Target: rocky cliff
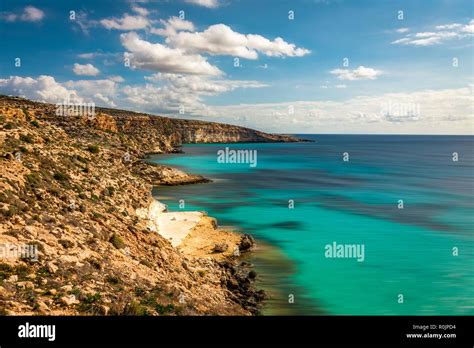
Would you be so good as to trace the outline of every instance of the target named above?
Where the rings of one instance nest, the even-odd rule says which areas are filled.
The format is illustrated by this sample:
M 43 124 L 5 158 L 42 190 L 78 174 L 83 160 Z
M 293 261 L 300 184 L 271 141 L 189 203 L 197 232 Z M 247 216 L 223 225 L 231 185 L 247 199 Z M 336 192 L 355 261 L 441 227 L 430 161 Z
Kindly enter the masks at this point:
M 255 275 L 240 266 L 238 257 L 215 258 L 211 254 L 201 257 L 175 249 L 169 241 L 149 229 L 149 217 L 140 213 L 152 204 L 151 189 L 153 185 L 190 183 L 204 181 L 203 177 L 184 173 L 172 168 L 147 164 L 141 160 L 145 153 L 172 151 L 184 141 L 224 141 L 273 141 L 294 139 L 266 134 L 234 126 L 179 120 L 126 112 L 100 109 L 94 117 L 57 117 L 53 105 L 32 102 L 25 99 L 2 97 L 0 101 L 0 314 L 44 314 L 48 315 L 79 314 L 150 315 L 255 314 L 264 295 L 251 286 Z M 186 250 L 206 242 L 205 238 L 194 238 L 186 242 Z M 207 224 L 204 228 L 212 235 L 220 234 L 216 226 Z M 200 234 L 198 229 L 192 235 Z
M 98 131 L 104 131 L 123 139 L 126 137 L 129 145 L 134 149 L 147 153 L 153 152 L 157 153 L 174 151 L 179 146 L 186 143 L 269 142 L 295 142 L 300 140 L 292 136 L 284 135 L 270 134 L 239 126 L 193 120 L 185 120 L 140 113 L 123 110 L 103 108 L 96 108 L 93 117 L 84 116 L 56 116 L 56 105 L 34 102 L 21 98 L 0 96 L 0 105 L 9 105 L 21 109 L 28 109 L 32 113 L 37 114 L 39 118 L 47 121 L 62 128 L 70 135 L 90 138 L 94 138 Z

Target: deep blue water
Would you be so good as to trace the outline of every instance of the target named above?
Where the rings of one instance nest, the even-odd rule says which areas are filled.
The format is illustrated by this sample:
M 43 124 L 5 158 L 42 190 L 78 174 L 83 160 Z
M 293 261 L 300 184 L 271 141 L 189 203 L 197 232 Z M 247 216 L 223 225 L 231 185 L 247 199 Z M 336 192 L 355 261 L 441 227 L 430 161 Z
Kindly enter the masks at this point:
M 171 165 L 214 179 L 214 183 L 173 187 L 159 187 L 154 194 L 172 210 L 204 210 L 218 219 L 219 223 L 247 232 L 278 247 L 296 266 L 289 283 L 281 281 L 283 295 L 294 293 L 292 286 L 303 289 L 304 297 L 295 299 L 304 307 L 320 309 L 328 314 L 447 315 L 474 314 L 474 250 L 473 237 L 474 215 L 474 136 L 388 136 L 366 135 L 303 135 L 308 139 L 315 139 L 313 143 L 245 144 L 214 144 L 184 145 L 185 154 L 157 155 L 151 159 L 156 162 Z M 257 151 L 257 165 L 253 169 L 249 164 L 217 163 L 217 151 L 225 148 Z M 327 258 L 325 247 L 334 243 L 364 246 L 364 260 L 360 263 L 354 258 Z M 349 161 L 343 161 L 343 153 L 348 153 Z M 185 208 L 179 208 L 179 200 L 184 200 Z M 453 161 L 453 152 L 458 153 L 458 161 Z M 289 200 L 294 200 L 294 209 L 289 208 Z M 398 208 L 402 199 L 403 209 Z M 274 272 L 278 278 L 278 268 Z

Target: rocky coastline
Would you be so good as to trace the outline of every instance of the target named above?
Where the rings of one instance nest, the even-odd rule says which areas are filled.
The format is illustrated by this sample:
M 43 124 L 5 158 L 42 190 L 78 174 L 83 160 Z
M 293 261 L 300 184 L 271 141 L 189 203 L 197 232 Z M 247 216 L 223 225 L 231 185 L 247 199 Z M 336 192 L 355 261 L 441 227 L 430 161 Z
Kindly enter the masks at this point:
M 167 228 L 175 223 L 171 212 L 161 214 L 155 231 L 148 212 L 150 205 L 156 204 L 151 195 L 151 187 L 161 185 L 177 185 L 207 182 L 206 178 L 166 166 L 152 165 L 143 160 L 148 153 L 168 153 L 176 151 L 184 141 L 208 142 L 215 140 L 226 142 L 239 141 L 298 141 L 292 137 L 267 134 L 235 126 L 172 119 L 117 110 L 99 109 L 95 119 L 80 116 L 66 117 L 54 115 L 54 105 L 34 102 L 14 97 L 0 97 L 0 247 L 0 315 L 258 315 L 265 293 L 254 287 L 255 271 L 239 256 L 255 247 L 253 238 L 220 229 L 215 220 L 203 214 L 188 230 L 184 230 L 182 241 L 178 244 L 164 237 Z M 19 251 L 23 246 L 34 247 L 36 259 Z M 192 132 L 199 135 L 189 139 Z

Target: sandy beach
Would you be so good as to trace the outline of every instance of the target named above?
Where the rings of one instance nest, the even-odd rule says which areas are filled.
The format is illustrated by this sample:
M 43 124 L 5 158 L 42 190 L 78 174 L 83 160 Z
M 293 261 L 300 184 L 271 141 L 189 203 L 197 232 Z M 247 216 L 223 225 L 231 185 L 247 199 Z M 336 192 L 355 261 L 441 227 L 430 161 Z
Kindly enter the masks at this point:
M 167 211 L 167 206 L 156 200 L 155 200 L 150 205 L 147 210 L 143 209 L 137 210 L 138 215 L 149 218 L 148 228 L 152 231 L 156 232 L 169 241 L 171 245 L 185 254 L 193 257 L 208 258 L 221 260 L 233 255 L 238 250 L 242 235 L 225 229 L 219 228 L 216 219 L 208 216 L 205 213 L 197 211 L 177 212 L 171 212 Z

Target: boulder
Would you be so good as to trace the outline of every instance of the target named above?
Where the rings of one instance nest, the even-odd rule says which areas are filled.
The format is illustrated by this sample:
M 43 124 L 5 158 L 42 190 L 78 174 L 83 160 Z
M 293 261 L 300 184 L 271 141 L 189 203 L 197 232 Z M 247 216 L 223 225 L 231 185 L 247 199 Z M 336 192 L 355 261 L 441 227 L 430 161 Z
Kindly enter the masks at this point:
M 223 242 L 224 243 L 216 243 L 213 248 L 212 251 L 216 253 L 221 253 L 227 251 L 229 247 L 228 244 Z
M 255 246 L 255 240 L 252 236 L 248 234 L 244 234 L 241 238 L 239 246 L 239 250 L 241 251 L 245 251 L 249 250 Z
M 75 295 L 68 295 L 61 297 L 61 299 L 60 299 L 62 303 L 68 306 L 73 305 L 79 303 L 79 301 L 77 300 Z
M 57 266 L 52 262 L 48 262 L 47 264 L 47 268 L 50 273 L 54 274 L 58 270 L 58 266 Z

